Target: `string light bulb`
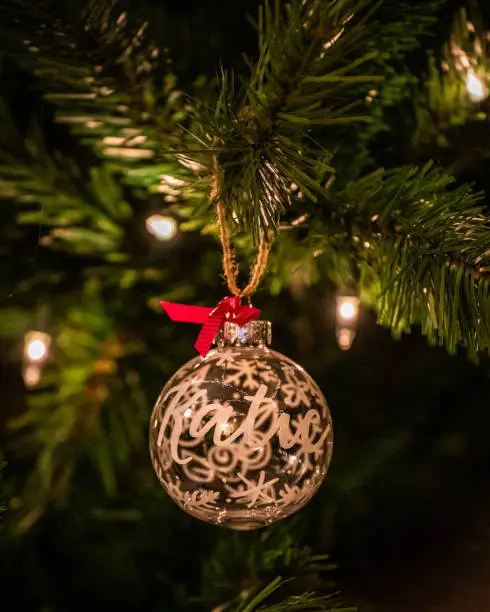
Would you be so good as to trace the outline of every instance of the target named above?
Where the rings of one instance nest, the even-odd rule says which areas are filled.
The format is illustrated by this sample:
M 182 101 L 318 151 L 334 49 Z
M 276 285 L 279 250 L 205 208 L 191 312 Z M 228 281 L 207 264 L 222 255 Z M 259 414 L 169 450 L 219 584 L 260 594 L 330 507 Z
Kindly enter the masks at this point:
M 337 296 L 336 323 L 336 335 L 339 347 L 343 350 L 349 350 L 353 343 L 356 333 L 359 308 L 359 298 L 352 296 Z
M 23 377 L 26 387 L 31 388 L 36 386 L 40 382 L 41 376 L 41 367 L 36 364 L 30 363 L 24 368 L 23 373 Z
M 169 241 L 175 236 L 178 230 L 177 222 L 173 217 L 160 215 L 161 214 L 154 214 L 147 218 L 146 223 L 146 227 L 149 233 L 151 234 L 160 241 Z
M 353 343 L 356 334 L 355 330 L 347 328 L 339 328 L 337 331 L 337 339 L 339 347 L 343 350 L 349 350 Z
M 27 362 L 32 363 L 34 362 L 39 363 L 44 361 L 48 355 L 51 342 L 51 337 L 49 334 L 39 331 L 29 331 L 24 338 L 24 357 Z
M 337 315 L 338 319 L 346 321 L 356 320 L 358 315 L 359 304 L 359 300 L 357 297 L 347 296 L 337 296 Z
M 23 359 L 22 374 L 24 382 L 27 388 L 33 388 L 40 382 L 42 371 L 43 363 L 49 356 L 49 350 L 51 345 L 52 339 L 50 335 L 44 332 L 38 331 L 28 331 L 24 337 L 24 344 Z
M 466 88 L 469 95 L 470 99 L 477 101 L 484 99 L 487 95 L 487 91 L 485 86 L 482 80 L 478 77 L 471 71 L 468 71 L 466 78 Z

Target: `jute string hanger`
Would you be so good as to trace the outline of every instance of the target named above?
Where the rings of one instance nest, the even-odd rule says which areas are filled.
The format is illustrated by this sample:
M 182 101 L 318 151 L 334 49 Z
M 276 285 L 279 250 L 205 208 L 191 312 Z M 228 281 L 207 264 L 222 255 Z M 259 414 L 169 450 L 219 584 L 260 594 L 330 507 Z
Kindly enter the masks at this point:
M 267 239 L 265 232 L 261 228 L 258 250 L 254 261 L 251 267 L 249 281 L 243 289 L 240 288 L 237 281 L 239 270 L 239 266 L 235 259 L 235 254 L 232 242 L 230 231 L 226 222 L 226 217 L 224 204 L 221 198 L 219 198 L 220 176 L 220 169 L 215 155 L 213 158 L 213 170 L 211 196 L 211 200 L 216 202 L 216 207 L 217 221 L 222 249 L 222 262 L 224 274 L 230 293 L 235 296 L 250 298 L 257 289 L 260 282 L 265 272 L 269 253 L 273 243 Z

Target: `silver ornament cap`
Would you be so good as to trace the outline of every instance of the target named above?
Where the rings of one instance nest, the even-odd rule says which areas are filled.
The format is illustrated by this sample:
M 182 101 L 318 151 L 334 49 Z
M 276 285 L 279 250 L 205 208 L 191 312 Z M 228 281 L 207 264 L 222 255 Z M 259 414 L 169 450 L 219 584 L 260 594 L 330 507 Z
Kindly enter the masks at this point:
M 246 346 L 265 347 L 270 345 L 272 340 L 272 327 L 270 321 L 262 320 L 254 320 L 248 322 L 242 326 L 232 322 L 225 322 L 223 326 L 219 329 L 215 339 L 215 344 L 220 348 L 227 346 Z

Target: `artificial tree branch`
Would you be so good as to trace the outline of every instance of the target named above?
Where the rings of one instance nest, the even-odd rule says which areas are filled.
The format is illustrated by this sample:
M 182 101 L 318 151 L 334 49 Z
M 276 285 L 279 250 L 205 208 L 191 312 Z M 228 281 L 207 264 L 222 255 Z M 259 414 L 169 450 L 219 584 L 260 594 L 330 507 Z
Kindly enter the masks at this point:
M 490 226 L 478 201 L 482 196 L 464 185 L 451 188 L 453 178 L 428 163 L 423 169 L 408 167 L 386 172 L 381 170 L 349 185 L 342 191 L 332 196 L 337 222 L 350 229 L 351 250 L 362 271 L 364 298 L 378 309 L 380 323 L 390 326 L 396 333 L 409 330 L 416 323 L 432 341 L 442 344 L 452 353 L 459 343 L 468 347 L 471 355 L 490 348 L 489 300 Z
M 119 3 L 108 0 L 92 0 L 82 7 L 76 2 L 60 9 L 55 0 L 47 0 L 34 5 L 24 0 L 11 0 L 0 9 L 2 40 L 8 57 L 33 76 L 46 102 L 54 107 L 56 122 L 67 125 L 84 144 L 88 144 L 98 156 L 111 163 L 113 171 L 119 172 L 129 184 L 159 192 L 163 176 L 194 177 L 194 172 L 178 162 L 177 157 L 165 155 L 171 148 L 180 146 L 185 133 L 176 124 L 184 120 L 189 111 L 183 96 L 176 88 L 174 76 L 168 71 L 164 54 L 145 34 L 147 22 L 130 19 Z
M 359 42 L 368 32 L 367 20 L 370 16 L 367 2 L 317 1 L 310 2 L 276 3 L 272 7 L 266 2 L 258 17 L 259 56 L 251 66 L 250 79 L 237 90 L 234 75 L 222 72 L 219 98 L 213 109 L 202 108 L 198 119 L 205 135 L 199 138 L 217 158 L 222 174 L 219 197 L 225 203 L 229 218 L 233 211 L 239 222 L 251 230 L 257 240 L 261 227 L 265 232 L 276 228 L 280 217 L 291 204 L 290 183 L 298 184 L 306 196 L 315 201 L 322 191 L 326 180 L 334 170 L 331 164 L 332 153 L 319 143 L 312 130 L 369 120 L 367 112 L 354 112 L 356 108 L 365 104 L 365 88 L 378 79 L 365 74 L 363 70 L 376 53 L 364 54 Z
M 107 494 L 114 495 L 117 488 L 116 468 L 127 462 L 131 454 L 142 447 L 147 419 L 147 408 L 135 371 L 121 363 L 124 357 L 138 352 L 140 345 L 120 334 L 104 305 L 97 282 L 88 281 L 79 294 L 74 295 L 64 317 L 55 328 L 55 343 L 58 348 L 57 364 L 47 364 L 41 384 L 28 395 L 28 408 L 24 413 L 10 421 L 10 429 L 16 431 L 17 439 L 35 451 L 35 463 L 18 506 L 18 530 L 27 530 L 37 521 L 51 504 L 63 501 L 80 456 L 86 453 L 98 471 Z M 131 396 L 132 410 L 128 412 L 125 400 Z
M 16 202 L 18 206 L 17 221 L 21 224 L 32 224 L 46 228 L 40 241 L 42 245 L 79 254 L 92 256 L 96 253 L 110 261 L 120 261 L 126 259 L 121 250 L 124 233 L 122 225 L 132 214 L 132 209 L 123 199 L 121 189 L 105 165 L 89 169 L 85 181 L 80 181 L 81 169 L 71 160 L 56 152 L 52 156 L 48 153 L 39 128 L 35 128 L 24 141 L 22 135 L 14 130 L 13 124 L 0 100 L 0 119 L 9 125 L 15 139 L 16 153 L 12 155 L 6 151 L 10 144 L 0 136 L 0 198 Z

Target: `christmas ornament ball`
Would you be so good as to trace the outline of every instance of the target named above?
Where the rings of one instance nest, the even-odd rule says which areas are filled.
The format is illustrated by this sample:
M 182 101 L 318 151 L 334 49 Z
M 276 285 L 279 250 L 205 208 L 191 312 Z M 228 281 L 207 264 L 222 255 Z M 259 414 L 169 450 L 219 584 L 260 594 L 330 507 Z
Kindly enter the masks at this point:
M 311 499 L 325 478 L 332 453 L 333 437 L 331 416 L 325 399 L 316 383 L 298 364 L 283 355 L 268 348 L 271 327 L 268 321 L 251 321 L 242 327 L 228 321 L 219 331 L 216 339 L 217 347 L 204 357 L 198 356 L 179 369 L 164 387 L 156 403 L 150 422 L 150 453 L 157 476 L 170 497 L 184 510 L 195 517 L 211 523 L 239 530 L 248 530 L 262 527 L 296 512 Z

